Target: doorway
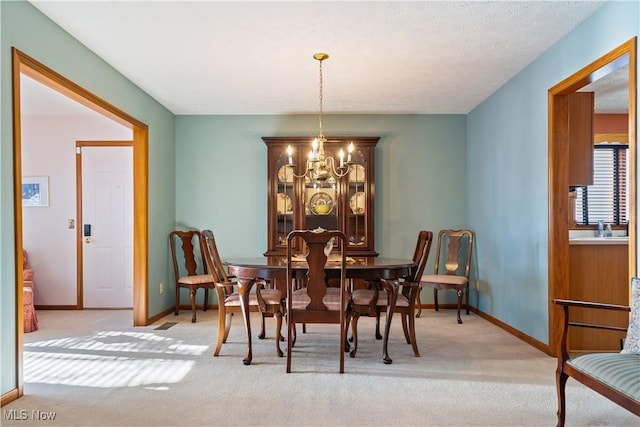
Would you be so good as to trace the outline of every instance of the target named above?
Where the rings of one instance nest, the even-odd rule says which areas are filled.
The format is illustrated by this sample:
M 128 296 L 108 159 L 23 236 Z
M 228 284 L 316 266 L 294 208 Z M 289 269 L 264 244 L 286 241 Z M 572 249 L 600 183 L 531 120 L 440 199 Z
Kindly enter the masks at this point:
M 131 130 L 21 73 L 21 108 L 22 206 L 22 238 L 31 266 L 37 274 L 34 290 L 34 304 L 40 309 L 68 310 L 86 308 L 81 297 L 82 289 L 82 246 L 77 244 L 77 232 L 82 228 L 81 211 L 82 198 L 77 197 L 75 188 L 82 183 L 75 164 L 80 156 L 77 152 L 77 139 L 90 137 L 95 139 L 127 141 L 129 157 L 126 165 L 119 165 L 119 170 L 127 173 L 127 177 L 114 174 L 109 177 L 115 181 L 127 180 L 127 190 L 131 201 L 131 184 L 133 180 Z M 118 213 L 118 221 L 112 221 L 115 213 L 106 200 L 100 208 L 101 231 L 106 223 L 113 223 L 115 228 L 126 221 L 128 236 L 122 238 L 130 249 L 133 238 L 131 223 L 133 212 L 132 202 L 127 203 L 128 213 Z M 127 282 L 130 289 L 128 308 L 132 308 L 132 295 L 131 282 L 133 263 L 129 259 L 126 263 L 128 269 Z M 105 160 L 97 159 L 102 176 L 114 160 L 105 156 Z M 35 184 L 45 197 L 35 202 L 28 198 Z M 84 285 L 105 288 L 104 284 L 96 285 L 105 275 L 95 275 Z M 113 196 L 116 201 L 119 194 L 105 183 L 100 183 L 105 192 L 113 190 Z M 100 239 L 101 245 L 106 255 L 105 240 Z M 118 267 L 108 271 L 118 274 Z M 122 251 L 118 251 L 116 257 L 122 258 Z
M 22 168 L 21 163 L 21 145 L 20 74 L 24 74 L 41 83 L 65 95 L 87 107 L 133 130 L 133 282 L 133 326 L 142 326 L 148 324 L 148 203 L 148 126 L 105 101 L 17 49 L 13 48 L 13 74 L 14 160 L 16 254 L 17 272 L 22 270 L 22 257 L 17 255 L 22 253 L 22 216 L 21 193 Z M 22 284 L 19 280 L 18 307 L 21 307 Z M 20 316 L 18 316 L 20 333 L 22 327 Z
M 41 83 L 65 95 L 87 107 L 131 129 L 133 134 L 133 274 L 133 317 L 132 322 L 134 326 L 143 326 L 149 324 L 148 307 L 148 126 L 17 49 L 12 47 L 12 74 L 13 96 L 12 100 L 13 134 L 14 229 L 15 243 L 15 271 L 22 271 L 23 265 L 22 252 L 23 248 L 22 189 L 22 164 L 20 88 L 20 75 L 24 74 Z M 23 316 L 18 315 L 16 323 L 17 331 L 16 339 L 17 383 L 18 398 L 23 395 L 23 365 L 24 323 Z M 23 297 L 23 276 L 16 274 L 16 313 L 22 313 Z
M 570 212 L 568 195 L 569 185 L 568 102 L 569 95 L 616 70 L 628 65 L 628 81 L 629 187 L 628 243 L 629 277 L 634 276 L 637 270 L 636 214 L 637 208 L 636 190 L 637 186 L 636 106 L 636 38 L 633 38 L 549 89 L 548 100 L 549 122 L 548 126 L 549 156 L 549 222 L 548 239 L 549 297 L 548 302 L 549 324 L 549 347 L 551 355 L 557 355 L 559 350 L 558 345 L 562 325 L 558 323 L 559 311 L 553 303 L 553 299 L 565 299 L 569 297 L 569 216 Z

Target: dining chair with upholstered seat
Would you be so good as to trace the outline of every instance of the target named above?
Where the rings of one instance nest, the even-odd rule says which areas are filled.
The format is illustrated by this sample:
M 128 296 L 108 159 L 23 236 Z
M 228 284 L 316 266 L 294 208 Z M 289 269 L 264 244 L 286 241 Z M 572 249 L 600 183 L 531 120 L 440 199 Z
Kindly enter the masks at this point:
M 464 295 L 466 314 L 469 315 L 469 281 L 474 233 L 468 229 L 444 229 L 439 232 L 435 260 L 434 273 L 430 275 L 423 275 L 420 279 L 420 287 L 425 288 L 430 288 L 434 290 L 434 302 L 435 310 L 438 311 L 438 290 L 454 290 L 457 294 L 457 320 L 459 324 L 463 323 L 460 314 Z M 417 317 L 421 315 L 421 309 L 418 310 Z M 441 264 L 441 257 L 445 257 Z
M 295 323 L 309 324 L 313 323 L 328 324 L 339 324 L 340 330 L 339 346 L 340 360 L 339 372 L 344 374 L 344 354 L 346 346 L 346 337 L 347 317 L 350 304 L 350 300 L 346 286 L 346 237 L 342 231 L 317 229 L 318 230 L 295 230 L 289 233 L 287 239 L 287 257 L 286 282 L 287 289 L 286 304 L 287 336 L 287 363 L 286 372 L 291 373 L 292 350 L 295 343 Z M 339 272 L 339 286 L 335 288 L 327 288 L 327 273 L 325 269 L 333 263 Z M 307 263 L 307 271 L 303 287 L 297 288 L 294 267 L 294 263 Z M 294 255 L 292 251 L 293 247 L 305 247 L 305 255 Z M 331 255 L 335 243 L 340 253 Z M 297 239 L 302 239 L 303 244 L 297 246 Z
M 204 260 L 204 252 L 201 243 L 201 234 L 199 230 L 189 230 L 185 231 L 175 230 L 170 233 L 169 237 L 175 277 L 175 315 L 179 315 L 180 297 L 180 291 L 183 287 L 189 290 L 190 301 L 192 310 L 192 322 L 196 323 L 196 293 L 198 289 L 204 289 L 204 303 L 203 310 L 207 311 L 209 303 L 209 290 L 215 287 Z M 200 268 L 199 266 L 197 256 L 200 256 Z
M 206 263 L 215 283 L 218 303 L 218 313 L 219 323 L 217 344 L 213 356 L 218 356 L 222 346 L 228 338 L 233 314 L 242 312 L 240 297 L 236 289 L 237 285 L 234 277 L 228 275 L 219 253 L 212 230 L 203 230 L 201 234 Z M 258 337 L 263 340 L 266 336 L 265 325 L 265 317 L 273 317 L 276 321 L 275 345 L 278 356 L 283 357 L 283 353 L 280 347 L 280 342 L 283 338 L 281 332 L 283 311 L 284 313 L 282 291 L 275 289 L 268 289 L 264 280 L 256 279 L 256 290 L 249 293 L 249 311 L 261 312 L 261 331 Z
M 385 289 L 393 285 L 399 287 L 394 312 L 401 316 L 403 330 L 407 344 L 411 344 L 416 357 L 420 356 L 416 341 L 414 312 L 416 296 L 420 290 L 419 283 L 424 271 L 429 254 L 433 238 L 433 232 L 423 230 L 418 233 L 417 241 L 413 256 L 416 267 L 411 276 L 398 280 L 386 280 L 382 279 L 381 283 Z M 373 289 L 357 289 L 352 292 L 352 305 L 351 312 L 352 334 L 354 346 L 350 353 L 351 358 L 356 356 L 358 344 L 357 326 L 359 317 L 363 315 L 370 316 L 376 316 L 375 338 L 382 339 L 380 332 L 380 313 L 386 312 L 388 304 L 388 295 L 386 290 L 381 288 L 380 284 L 374 284 Z

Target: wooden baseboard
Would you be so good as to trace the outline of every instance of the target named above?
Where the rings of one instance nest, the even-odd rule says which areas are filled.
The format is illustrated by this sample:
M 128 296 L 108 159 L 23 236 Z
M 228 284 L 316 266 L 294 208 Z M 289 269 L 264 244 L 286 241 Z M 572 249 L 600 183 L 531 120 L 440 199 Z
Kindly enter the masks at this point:
M 14 389 L 4 394 L 0 397 L 0 406 L 4 406 L 18 399 L 19 396 L 18 389 Z
M 36 305 L 34 306 L 36 310 L 82 310 L 76 305 Z
M 132 308 L 85 308 L 81 309 L 76 306 L 64 305 L 44 305 L 42 306 L 35 306 L 36 310 L 129 310 Z M 174 307 L 170 307 L 152 317 L 147 320 L 143 326 L 147 326 L 151 324 L 174 311 Z M 179 310 L 186 310 L 191 311 L 191 305 L 181 305 Z M 208 310 L 217 310 L 217 304 L 211 305 L 210 303 Z M 199 312 L 203 310 L 203 305 L 197 305 L 196 308 Z
M 191 305 L 181 304 L 179 307 L 180 311 L 185 310 L 191 311 Z M 217 303 L 212 304 L 210 303 L 207 310 L 217 310 Z M 196 308 L 197 311 L 202 311 L 204 307 L 204 305 L 198 305 L 197 303 Z M 174 308 L 170 309 L 173 310 L 173 309 Z
M 174 308 L 169 308 L 165 310 L 148 319 L 147 320 L 146 324 L 143 326 L 147 326 L 159 320 L 174 311 Z

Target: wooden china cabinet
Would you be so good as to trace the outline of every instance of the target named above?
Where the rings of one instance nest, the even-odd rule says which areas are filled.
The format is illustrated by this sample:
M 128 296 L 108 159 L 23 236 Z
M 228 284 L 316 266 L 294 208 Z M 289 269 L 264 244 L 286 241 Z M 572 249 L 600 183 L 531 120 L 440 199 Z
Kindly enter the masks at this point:
M 341 178 L 331 174 L 327 180 L 315 180 L 308 174 L 304 176 L 309 164 L 308 159 L 312 138 L 308 137 L 262 137 L 267 146 L 268 242 L 265 256 L 285 255 L 287 234 L 294 229 L 314 229 L 320 227 L 326 229 L 338 229 L 344 231 L 348 240 L 348 256 L 372 257 L 379 256 L 375 249 L 374 227 L 375 207 L 374 201 L 375 189 L 375 147 L 380 137 L 336 137 L 328 138 L 324 145 L 325 156 L 334 158 L 338 167 L 340 149 L 345 150 L 351 142 L 354 146 L 350 163 Z M 289 146 L 293 147 L 291 157 L 287 151 Z M 343 161 L 348 161 L 346 153 Z

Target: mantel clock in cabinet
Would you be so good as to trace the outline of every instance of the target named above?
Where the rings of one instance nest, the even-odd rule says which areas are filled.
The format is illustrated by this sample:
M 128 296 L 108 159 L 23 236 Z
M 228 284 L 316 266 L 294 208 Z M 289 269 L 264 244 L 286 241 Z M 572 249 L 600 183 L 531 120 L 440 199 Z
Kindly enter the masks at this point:
M 348 240 L 348 252 L 349 256 L 372 257 L 379 255 L 375 249 L 374 227 L 375 163 L 374 159 L 375 147 L 380 137 L 341 137 L 327 138 L 323 145 L 325 157 L 334 159 L 334 165 L 312 173 L 312 163 L 309 159 L 312 138 L 307 137 L 263 137 L 268 153 L 267 169 L 268 219 L 268 248 L 264 256 L 285 255 L 287 234 L 294 229 L 337 229 L 345 232 Z M 347 154 L 347 148 L 352 142 L 354 150 Z M 339 156 L 342 148 L 342 162 Z

